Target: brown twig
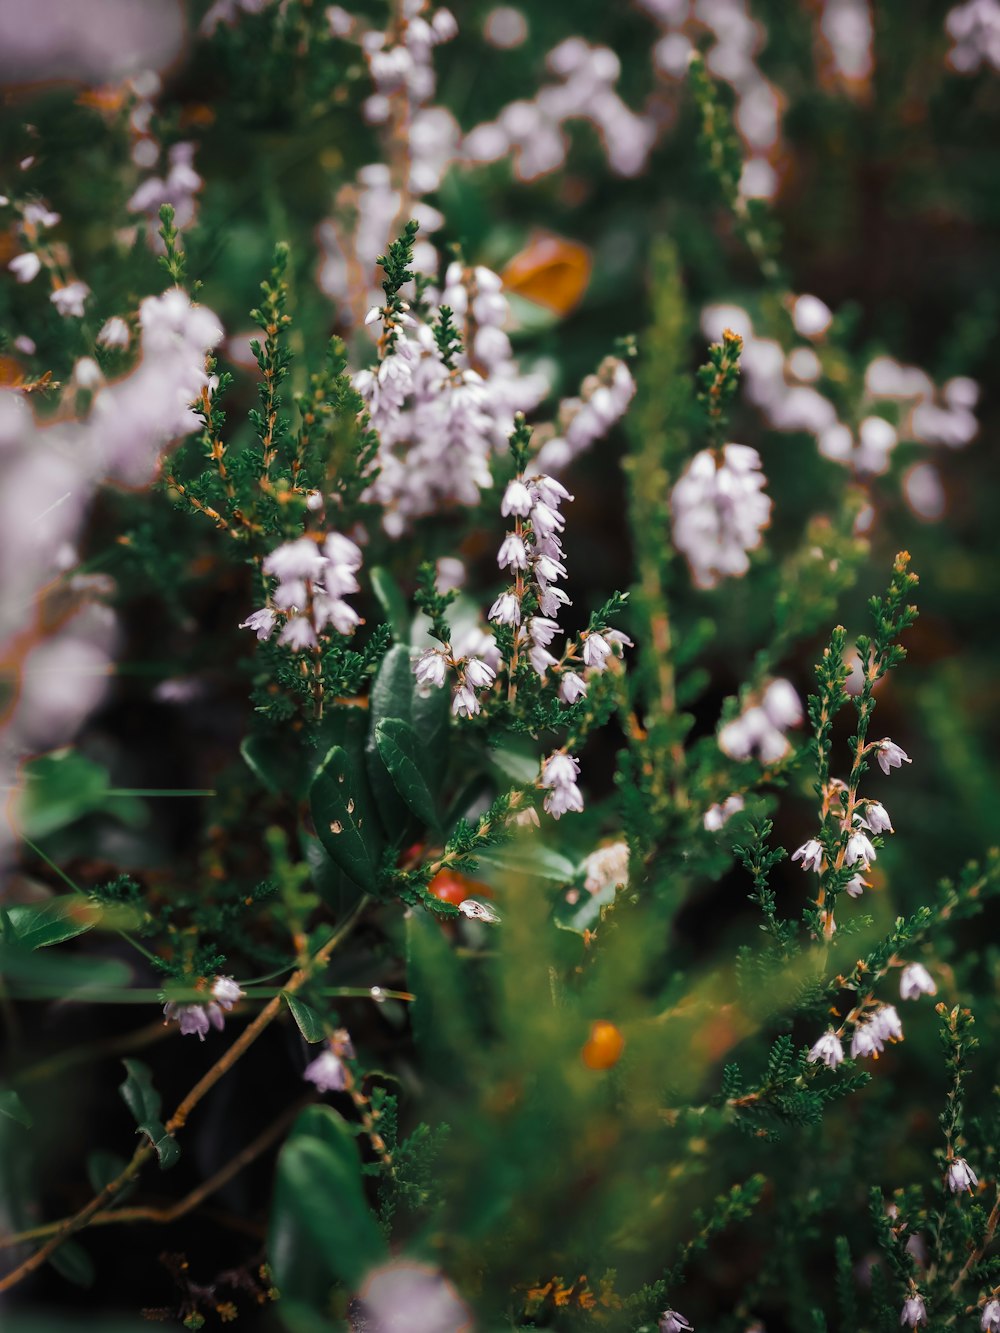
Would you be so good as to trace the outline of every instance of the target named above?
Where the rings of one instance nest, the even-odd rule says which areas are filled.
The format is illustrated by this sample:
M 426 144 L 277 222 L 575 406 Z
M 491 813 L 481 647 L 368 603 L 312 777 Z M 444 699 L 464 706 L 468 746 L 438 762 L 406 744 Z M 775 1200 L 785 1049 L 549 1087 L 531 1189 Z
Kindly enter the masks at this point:
M 41 1247 L 0 1280 L 0 1293 L 9 1290 L 40 1267 L 63 1242 L 90 1224 L 123 1187 L 136 1176 L 155 1151 L 153 1143 L 147 1139 L 136 1150 L 122 1171 L 77 1213 L 61 1221 L 57 1229 Z M 188 1117 L 200 1101 L 249 1048 L 281 1011 L 283 1000 L 280 992 L 261 1011 L 220 1058 L 182 1099 L 166 1126 L 168 1135 L 175 1135 L 185 1124 Z M 321 948 L 296 971 L 285 986 L 285 992 L 293 993 L 301 989 L 316 970 L 324 966 L 336 947 L 349 932 L 367 903 L 368 898 L 362 898 L 340 927 Z

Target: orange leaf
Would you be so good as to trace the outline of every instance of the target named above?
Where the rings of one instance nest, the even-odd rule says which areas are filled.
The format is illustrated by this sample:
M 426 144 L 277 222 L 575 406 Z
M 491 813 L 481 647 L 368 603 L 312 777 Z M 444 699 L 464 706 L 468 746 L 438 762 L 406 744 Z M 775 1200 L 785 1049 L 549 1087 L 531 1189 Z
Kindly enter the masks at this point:
M 581 244 L 550 234 L 538 233 L 521 252 L 512 258 L 503 271 L 502 275 L 506 289 L 561 315 L 566 315 L 580 303 L 588 285 L 592 264 L 590 251 Z

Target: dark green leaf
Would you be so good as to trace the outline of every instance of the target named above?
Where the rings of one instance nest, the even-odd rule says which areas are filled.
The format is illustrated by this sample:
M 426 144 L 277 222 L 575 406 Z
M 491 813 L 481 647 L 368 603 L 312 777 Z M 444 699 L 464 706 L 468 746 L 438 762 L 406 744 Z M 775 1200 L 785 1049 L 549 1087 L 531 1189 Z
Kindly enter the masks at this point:
M 16 1092 L 12 1090 L 0 1091 L 0 1114 L 20 1124 L 29 1129 L 33 1122 L 31 1115 Z
M 370 571 L 370 578 L 373 590 L 383 610 L 392 630 L 393 637 L 397 644 L 405 645 L 409 641 L 410 625 L 410 618 L 406 600 L 399 586 L 388 570 L 381 566 L 373 566 Z
M 128 1076 L 118 1089 L 135 1119 L 139 1130 L 153 1143 L 161 1169 L 165 1170 L 176 1163 L 180 1155 L 180 1150 L 174 1138 L 168 1134 L 160 1118 L 161 1098 L 153 1086 L 151 1072 L 143 1062 L 127 1058 L 123 1062 Z
M 322 1017 L 316 1010 L 293 994 L 283 992 L 283 997 L 304 1039 L 310 1043 L 318 1043 L 325 1040 L 326 1034 Z
M 75 1240 L 67 1239 L 49 1256 L 49 1262 L 53 1268 L 74 1285 L 87 1288 L 93 1284 L 95 1273 L 93 1262 L 86 1250 Z
M 101 908 L 81 895 L 67 894 L 52 899 L 41 905 L 12 905 L 5 910 L 13 928 L 17 945 L 31 950 L 64 942 L 92 929 L 97 923 L 101 914 Z
M 351 773 L 348 756 L 343 747 L 335 746 L 329 753 L 325 765 L 312 784 L 310 798 L 313 818 L 317 834 L 329 855 L 358 885 L 370 892 L 376 889 L 378 862 L 377 829 L 370 817 L 366 819 L 364 797 L 362 789 L 363 774 Z
M 118 1153 L 105 1149 L 96 1149 L 87 1156 L 86 1167 L 88 1180 L 94 1192 L 98 1193 L 119 1176 L 126 1166 L 126 1159 Z M 138 1184 L 138 1180 L 134 1179 L 125 1184 L 114 1196 L 107 1206 L 111 1207 L 125 1199 L 134 1191 Z
M 387 1259 L 387 1246 L 365 1198 L 360 1161 L 355 1136 L 344 1120 L 328 1107 L 311 1107 L 299 1118 L 278 1158 L 269 1240 L 269 1257 L 276 1284 L 284 1296 L 322 1308 L 330 1282 L 339 1281 L 355 1291 L 369 1270 Z
M 381 759 L 404 803 L 425 826 L 433 828 L 438 824 L 436 805 L 423 772 L 424 750 L 414 728 L 400 718 L 387 718 L 378 723 L 375 730 L 376 745 Z

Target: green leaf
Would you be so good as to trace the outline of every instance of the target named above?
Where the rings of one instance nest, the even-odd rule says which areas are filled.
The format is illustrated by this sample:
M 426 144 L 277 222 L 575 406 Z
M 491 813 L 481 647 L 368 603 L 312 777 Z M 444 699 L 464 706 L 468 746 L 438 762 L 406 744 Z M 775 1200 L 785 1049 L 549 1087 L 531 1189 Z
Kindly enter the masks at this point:
M 20 800 L 19 819 L 25 835 L 32 839 L 40 839 L 104 805 L 110 776 L 105 768 L 72 749 L 63 749 L 43 756 L 31 762 L 25 769 L 25 786 Z
M 371 690 L 369 705 L 372 731 L 383 718 L 394 717 L 410 722 L 414 685 L 409 649 L 403 644 L 396 644 L 388 652 L 383 659 Z
M 521 786 L 534 783 L 539 775 L 539 759 L 534 752 L 512 747 L 508 744 L 503 744 L 490 754 L 491 765 L 499 770 L 502 775 Z
M 49 900 L 41 905 L 11 905 L 5 910 L 14 932 L 14 942 L 20 947 L 32 950 L 57 944 L 74 938 L 93 928 L 100 918 L 101 908 L 81 895 L 67 894 Z
M 438 797 L 447 769 L 449 753 L 451 706 L 451 691 L 444 687 L 430 689 L 425 696 L 415 690 L 413 694 L 410 721 L 424 749 L 423 771 L 433 793 Z
M 78 999 L 94 989 L 128 988 L 133 982 L 132 970 L 124 959 L 77 956 L 55 952 L 49 955 L 32 952 L 16 947 L 0 947 L 0 971 L 8 981 L 24 983 L 18 987 L 19 993 L 48 990 L 65 999 L 71 991 Z
M 88 1288 L 94 1283 L 95 1271 L 92 1259 L 85 1249 L 75 1240 L 67 1239 L 49 1257 L 48 1261 L 54 1269 L 70 1282 L 77 1286 Z
M 161 1097 L 152 1084 L 151 1070 L 142 1062 L 134 1059 L 125 1059 L 123 1062 L 128 1078 L 118 1087 L 123 1099 L 136 1120 L 138 1129 L 153 1143 L 161 1169 L 165 1170 L 176 1163 L 180 1155 L 180 1150 L 174 1138 L 168 1134 L 160 1117 Z
M 328 1285 L 340 1280 L 351 1290 L 357 1290 L 367 1272 L 388 1258 L 387 1245 L 367 1203 L 355 1135 L 345 1121 L 330 1108 L 315 1106 L 301 1114 L 278 1158 L 269 1237 L 269 1259 L 276 1283 L 283 1296 L 308 1303 L 319 1310 L 325 1307 Z
M 308 1042 L 313 1044 L 322 1042 L 327 1038 L 322 1017 L 316 1010 L 293 994 L 282 992 L 283 998 L 304 1039 Z
M 401 798 L 414 815 L 427 827 L 435 828 L 439 825 L 436 804 L 423 773 L 424 750 L 414 728 L 400 718 L 387 718 L 376 725 L 375 736 L 378 752 Z
M 26 1128 L 30 1128 L 33 1123 L 32 1116 L 16 1092 L 12 1090 L 0 1091 L 0 1114 L 20 1124 Z
M 502 882 L 505 877 L 520 876 L 545 879 L 564 884 L 572 883 L 576 875 L 576 867 L 569 859 L 543 844 L 538 838 L 525 839 L 521 838 L 517 843 L 496 848 L 489 848 L 476 855 L 483 877 L 492 883 Z
M 26 766 L 24 788 L 19 800 L 18 817 L 24 837 L 37 841 L 85 816 L 100 811 L 113 815 L 128 824 L 142 824 L 148 817 L 148 809 L 142 802 L 127 794 L 109 791 L 109 773 L 105 768 L 72 749 L 62 749 L 37 758 Z
M 94 1192 L 98 1193 L 121 1174 L 127 1165 L 126 1160 L 122 1155 L 107 1149 L 95 1149 L 87 1155 L 86 1166 L 88 1180 Z M 138 1187 L 138 1179 L 132 1179 L 119 1189 L 106 1206 L 113 1207 L 128 1197 Z
M 369 892 L 373 892 L 377 884 L 378 859 L 377 828 L 373 821 L 365 816 L 364 794 L 360 786 L 363 775 L 351 774 L 347 751 L 336 745 L 328 754 L 325 765 L 314 781 L 310 790 L 310 801 L 316 832 L 328 854 L 356 883 Z
M 391 627 L 393 637 L 397 644 L 405 645 L 409 641 L 410 627 L 410 617 L 406 600 L 397 582 L 385 567 L 375 566 L 370 569 L 369 574 L 373 590 Z
M 245 736 L 240 746 L 240 753 L 245 762 L 266 789 L 274 795 L 300 797 L 308 790 L 310 774 L 300 746 L 286 746 L 279 736 L 263 734 Z
M 379 755 L 376 738 L 377 727 L 384 720 L 391 717 L 410 722 L 414 685 L 408 648 L 398 643 L 386 654 L 372 687 L 369 704 L 369 724 L 365 747 L 365 764 L 381 826 L 390 841 L 401 841 L 411 817 Z

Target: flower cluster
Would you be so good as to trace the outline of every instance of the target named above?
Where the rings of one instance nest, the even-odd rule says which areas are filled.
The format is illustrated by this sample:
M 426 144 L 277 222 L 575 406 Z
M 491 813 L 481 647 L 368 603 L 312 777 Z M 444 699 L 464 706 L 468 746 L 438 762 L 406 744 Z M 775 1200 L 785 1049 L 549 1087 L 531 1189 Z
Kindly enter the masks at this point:
M 427 323 L 404 309 L 401 316 L 376 306 L 368 317 L 392 328 L 391 344 L 383 336 L 378 367 L 356 374 L 354 383 L 364 399 L 380 442 L 379 473 L 364 498 L 384 506 L 384 528 L 397 536 L 416 519 L 451 503 L 472 506 L 491 483 L 490 459 L 505 445 L 517 412 L 532 410 L 547 392 L 547 382 L 542 375 L 521 375 L 513 359 L 509 339 L 503 328 L 509 313 L 499 276 L 483 266 L 466 268 L 456 262 L 448 267 L 442 294 L 428 293 L 437 307 Z M 442 351 L 432 325 L 440 323 L 443 310 L 462 321 L 461 351 Z
M 736 306 L 709 306 L 702 313 L 702 327 L 708 337 L 718 338 L 728 326 L 743 338 L 741 369 L 747 399 L 759 409 L 769 426 L 778 431 L 811 433 L 822 456 L 849 467 L 861 478 L 884 474 L 899 440 L 912 440 L 931 446 L 962 448 L 970 443 L 979 429 L 974 410 L 978 399 L 978 385 L 966 376 L 951 377 L 939 390 L 924 371 L 883 354 L 873 357 L 864 370 L 863 387 L 854 415 L 858 424 L 853 428 L 840 418 L 833 399 L 816 386 L 826 375 L 820 347 L 834 318 L 828 306 L 815 295 L 805 294 L 789 300 L 789 315 L 803 343 L 787 351 L 777 339 L 757 335 L 748 312 Z M 937 518 L 944 506 L 937 471 L 927 463 L 913 465 L 903 482 L 912 506 L 924 518 Z
M 945 21 L 946 30 L 954 45 L 948 53 L 948 62 L 957 71 L 964 74 L 973 74 L 985 64 L 1000 72 L 1000 3 L 996 0 L 967 0 L 950 10 Z
M 431 12 L 426 0 L 405 0 L 391 29 L 380 30 L 335 4 L 326 11 L 333 37 L 356 44 L 366 60 L 375 89 L 364 105 L 365 119 L 374 126 L 384 127 L 391 156 L 404 148 L 407 171 L 402 190 L 385 162 L 372 162 L 358 170 L 356 182 L 338 192 L 334 214 L 320 230 L 326 258 L 320 280 L 323 290 L 339 301 L 363 300 L 377 261 L 402 216 L 413 216 L 427 235 L 443 226 L 444 216 L 420 197 L 437 189 L 457 152 L 461 132 L 450 110 L 429 104 L 437 87 L 432 57 L 437 46 L 451 40 L 459 31 L 453 14 L 443 7 Z M 434 246 L 424 240 L 414 247 L 414 265 L 418 272 L 432 274 L 439 262 Z M 369 303 L 378 297 L 369 291 Z
M 605 148 L 611 170 L 622 176 L 635 176 L 644 168 L 657 131 L 652 121 L 633 112 L 614 89 L 622 69 L 617 55 L 607 47 L 590 45 L 581 37 L 570 37 L 549 52 L 545 64 L 555 80 L 542 88 L 532 100 L 522 99 L 505 106 L 495 120 L 481 123 L 466 134 L 461 145 L 464 158 L 475 165 L 495 162 L 513 156 L 515 174 L 522 180 L 531 180 L 561 168 L 567 157 L 568 141 L 562 126 L 570 120 L 587 119 L 594 125 Z
M 573 756 L 563 751 L 556 751 L 542 761 L 539 784 L 546 792 L 543 801 L 543 808 L 557 820 L 566 812 L 581 812 L 584 807 L 583 796 L 577 784 L 580 768 L 578 760 Z
M 285 617 L 278 642 L 300 652 L 315 648 L 321 635 L 331 626 L 337 634 L 349 636 L 361 622 L 358 614 L 344 597 L 359 590 L 356 574 L 362 563 L 362 551 L 352 540 L 338 533 L 330 533 L 318 541 L 308 536 L 284 543 L 264 559 L 263 572 L 278 580 L 266 606 L 252 613 L 239 627 L 253 629 L 260 641 L 269 639 L 280 618 Z
M 181 1035 L 197 1035 L 202 1042 L 212 1027 L 220 1031 L 224 1028 L 225 1016 L 245 993 L 233 978 L 220 975 L 213 980 L 210 989 L 212 999 L 202 1003 L 182 1003 L 170 1001 L 164 1004 L 164 1022 L 177 1021 Z
M 625 362 L 610 355 L 602 363 L 597 372 L 584 380 L 579 396 L 563 400 L 560 404 L 554 429 L 556 434 L 546 439 L 537 457 L 538 466 L 548 472 L 557 473 L 609 431 L 624 415 L 636 392 L 635 382 Z
M 749 446 L 728 443 L 719 451 L 705 449 L 695 455 L 674 487 L 671 495 L 672 533 L 674 545 L 688 560 L 696 587 L 708 589 L 715 587 L 721 578 L 744 575 L 749 568 L 749 552 L 760 546 L 763 530 L 770 521 L 772 502 L 764 493 L 766 479 L 761 471 L 761 461 L 758 452 Z
M 771 198 L 778 189 L 778 175 L 773 162 L 781 152 L 780 125 L 783 97 L 762 72 L 757 59 L 766 39 L 765 29 L 755 20 L 749 0 L 639 0 L 642 6 L 658 24 L 662 34 L 653 47 L 653 62 L 656 72 L 671 82 L 685 77 L 691 56 L 707 28 L 713 41 L 706 54 L 706 65 L 712 75 L 730 85 L 735 97 L 734 122 L 747 152 L 740 182 L 740 194 L 746 198 Z
M 779 762 L 790 754 L 791 748 L 785 733 L 802 722 L 803 714 L 801 702 L 795 689 L 787 679 L 775 678 L 766 686 L 758 702 L 753 703 L 736 718 L 724 724 L 719 731 L 718 742 L 723 752 L 733 759 L 744 760 L 754 755 L 765 765 Z M 735 807 L 726 802 L 726 817 L 743 806 L 741 798 Z

